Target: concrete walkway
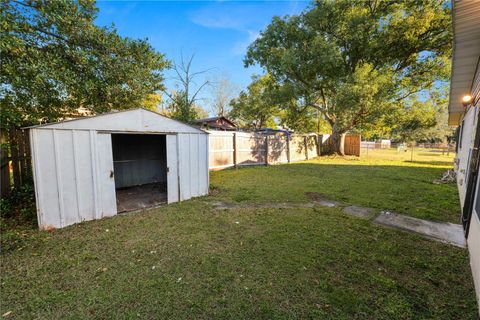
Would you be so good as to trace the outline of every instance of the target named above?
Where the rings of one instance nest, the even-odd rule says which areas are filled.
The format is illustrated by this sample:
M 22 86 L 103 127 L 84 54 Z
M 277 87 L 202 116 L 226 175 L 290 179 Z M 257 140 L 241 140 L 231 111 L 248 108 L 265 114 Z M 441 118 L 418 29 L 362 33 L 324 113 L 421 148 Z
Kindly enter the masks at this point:
M 462 226 L 458 224 L 434 222 L 411 217 L 387 211 L 383 211 L 380 215 L 375 218 L 374 222 L 379 224 L 417 233 L 429 238 L 451 244 L 463 248 L 467 247 Z
M 419 234 L 427 238 L 453 245 L 458 247 L 465 248 L 466 244 L 462 226 L 458 224 L 435 222 L 416 218 L 387 211 L 382 211 L 377 217 L 378 211 L 372 208 L 357 206 L 345 206 L 336 201 L 332 201 L 311 193 L 307 196 L 313 201 L 306 203 L 271 203 L 259 204 L 239 203 L 235 204 L 216 201 L 211 203 L 216 210 L 243 209 L 254 208 L 261 209 L 284 209 L 307 208 L 314 208 L 315 206 L 332 207 L 341 207 L 344 213 L 359 218 L 371 220 L 376 224 L 399 229 Z

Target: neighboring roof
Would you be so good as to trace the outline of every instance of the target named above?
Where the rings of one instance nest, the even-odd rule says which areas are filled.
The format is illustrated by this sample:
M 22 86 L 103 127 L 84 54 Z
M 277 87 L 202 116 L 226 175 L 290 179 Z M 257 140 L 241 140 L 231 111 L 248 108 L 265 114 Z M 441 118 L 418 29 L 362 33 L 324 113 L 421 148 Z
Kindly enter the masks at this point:
M 107 131 L 130 132 L 138 132 L 183 133 L 201 133 L 208 134 L 204 131 L 179 121 L 167 117 L 143 108 L 136 108 L 127 110 L 110 112 L 93 116 L 83 117 L 75 119 L 51 123 L 28 127 L 34 129 L 66 129 L 89 130 Z
M 464 110 L 462 103 L 462 97 L 467 94 L 471 94 L 472 85 L 480 55 L 480 1 L 464 1 L 452 0 L 452 8 L 454 37 L 453 50 L 449 108 L 449 125 L 458 125 Z
M 196 123 L 204 123 L 213 122 L 219 120 L 223 120 L 229 123 L 233 126 L 236 127 L 236 124 L 232 121 L 228 119 L 224 116 L 219 116 L 215 117 L 212 117 L 200 119 L 195 120 Z

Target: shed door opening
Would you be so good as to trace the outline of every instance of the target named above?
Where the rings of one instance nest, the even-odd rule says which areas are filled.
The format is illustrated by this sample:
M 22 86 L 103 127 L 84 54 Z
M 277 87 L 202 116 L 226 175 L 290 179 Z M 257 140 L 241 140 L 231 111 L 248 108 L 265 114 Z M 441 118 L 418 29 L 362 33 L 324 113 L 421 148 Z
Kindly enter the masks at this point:
M 112 145 L 117 206 L 117 213 L 126 212 L 154 206 L 167 202 L 167 173 L 166 150 L 166 135 L 124 134 L 112 134 Z

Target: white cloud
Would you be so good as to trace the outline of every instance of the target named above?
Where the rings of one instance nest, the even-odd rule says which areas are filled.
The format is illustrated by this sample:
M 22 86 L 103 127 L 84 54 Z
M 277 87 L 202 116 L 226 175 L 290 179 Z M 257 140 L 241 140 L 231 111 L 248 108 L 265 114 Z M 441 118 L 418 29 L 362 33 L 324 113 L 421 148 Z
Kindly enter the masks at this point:
M 234 44 L 234 45 L 232 49 L 233 54 L 238 55 L 244 55 L 246 52 L 248 46 L 260 36 L 260 33 L 256 31 L 247 30 L 248 36 L 244 41 L 240 41 Z
M 258 4 L 254 4 L 231 2 L 216 2 L 194 11 L 190 13 L 190 20 L 197 25 L 209 28 L 213 28 L 230 29 L 240 31 L 246 31 L 253 28 L 255 26 L 265 23 L 264 17 L 257 15 L 259 8 Z
M 259 9 L 254 5 L 250 5 L 242 4 L 241 6 L 230 3 L 225 4 L 210 5 L 191 13 L 190 20 L 197 25 L 208 28 L 223 29 L 233 30 L 245 34 L 244 39 L 234 43 L 231 50 L 234 55 L 244 55 L 249 44 L 258 38 L 260 33 L 253 29 L 260 24 L 265 24 L 265 21 L 258 21 L 260 17 L 254 13 Z
M 219 12 L 218 15 L 207 14 L 206 12 L 197 13 L 190 18 L 192 22 L 200 26 L 211 28 L 231 29 L 235 30 L 239 30 L 241 31 L 245 29 L 244 23 L 240 19 L 236 19 L 232 17 Z

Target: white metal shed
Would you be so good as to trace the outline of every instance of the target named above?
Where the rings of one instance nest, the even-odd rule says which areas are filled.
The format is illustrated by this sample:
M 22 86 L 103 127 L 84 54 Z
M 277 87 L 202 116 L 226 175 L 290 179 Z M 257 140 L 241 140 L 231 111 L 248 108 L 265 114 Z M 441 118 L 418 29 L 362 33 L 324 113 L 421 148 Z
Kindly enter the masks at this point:
M 209 181 L 208 160 L 208 136 L 206 132 L 148 110 L 139 108 L 61 122 L 30 127 L 30 136 L 39 228 L 60 228 L 83 221 L 113 216 L 120 212 L 152 206 L 162 202 L 172 203 L 208 194 Z

